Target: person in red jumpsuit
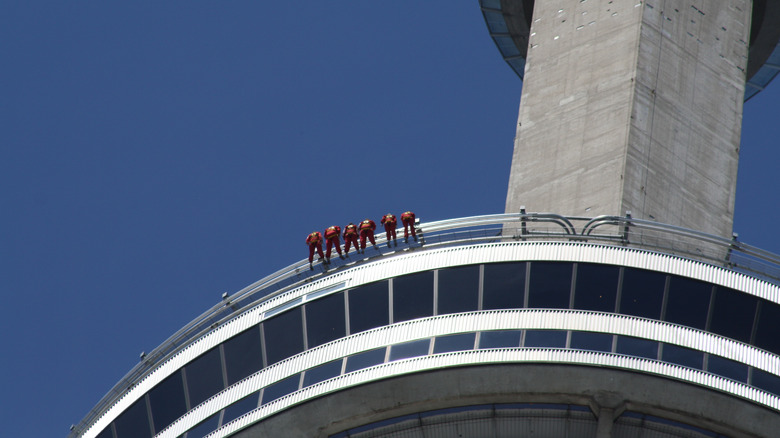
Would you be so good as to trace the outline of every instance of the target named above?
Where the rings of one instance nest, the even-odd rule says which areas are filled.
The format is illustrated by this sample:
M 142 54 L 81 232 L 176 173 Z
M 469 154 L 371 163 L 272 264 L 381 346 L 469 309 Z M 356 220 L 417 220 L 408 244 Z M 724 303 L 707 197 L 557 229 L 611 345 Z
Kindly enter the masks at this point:
M 363 220 L 358 227 L 360 236 L 361 252 L 364 253 L 366 245 L 366 237 L 370 241 L 374 248 L 378 250 L 375 242 L 374 235 L 374 231 L 376 228 L 375 222 L 369 219 Z
M 309 247 L 309 257 L 310 269 L 313 270 L 313 256 L 316 249 L 321 261 L 324 257 L 322 249 L 322 236 L 320 232 L 314 231 L 307 236 L 306 243 Z
M 382 217 L 381 222 L 385 229 L 388 249 L 391 245 L 391 238 L 395 247 L 397 245 L 396 237 L 397 219 L 393 214 L 389 213 Z
M 359 234 L 358 227 L 352 223 L 349 223 L 344 229 L 343 235 L 345 242 L 344 247 L 344 251 L 345 255 L 349 256 L 350 245 L 354 245 L 355 250 L 359 253 L 360 249 L 358 238 Z
M 330 263 L 331 251 L 334 245 L 340 258 L 344 259 L 341 249 L 340 244 L 340 238 L 341 228 L 335 225 L 327 228 L 324 234 L 326 242 L 326 251 L 325 255 L 326 263 Z
M 411 227 L 411 234 L 414 240 L 417 241 L 417 238 L 414 225 L 415 221 L 415 214 L 410 211 L 405 211 L 401 216 L 401 220 L 404 227 L 404 240 L 408 243 L 409 230 Z

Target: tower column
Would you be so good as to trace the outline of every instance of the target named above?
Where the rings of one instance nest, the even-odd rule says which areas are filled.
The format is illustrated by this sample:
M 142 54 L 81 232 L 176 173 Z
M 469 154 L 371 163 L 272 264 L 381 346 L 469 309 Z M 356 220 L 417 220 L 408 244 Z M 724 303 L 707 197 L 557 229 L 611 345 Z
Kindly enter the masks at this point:
M 635 218 L 651 219 L 727 237 L 731 234 L 751 12 L 751 0 L 734 0 L 726 2 L 667 0 L 547 0 L 535 1 L 506 207 L 506 212 L 517 212 L 522 204 L 532 211 L 546 211 L 575 216 L 622 215 L 629 209 Z

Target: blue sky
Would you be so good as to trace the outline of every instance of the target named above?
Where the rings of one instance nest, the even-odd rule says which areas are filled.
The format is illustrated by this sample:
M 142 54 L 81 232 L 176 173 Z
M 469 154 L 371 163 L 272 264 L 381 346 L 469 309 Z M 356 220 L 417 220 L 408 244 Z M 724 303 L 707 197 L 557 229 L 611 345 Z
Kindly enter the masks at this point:
M 138 360 L 139 352 L 152 349 L 219 300 L 222 292 L 233 292 L 308 255 L 304 241 L 310 231 L 412 209 L 422 221 L 503 212 L 521 82 L 501 58 L 488 33 L 476 1 L 374 2 L 344 0 L 335 2 L 66 2 L 40 1 L 4 3 L 0 17 L 0 56 L 4 64 L 0 86 L 0 187 L 3 205 L 0 221 L 3 357 L 0 366 L 0 413 L 6 437 L 64 436 Z M 735 226 L 741 240 L 778 253 L 776 177 L 778 158 L 777 83 L 746 103 Z

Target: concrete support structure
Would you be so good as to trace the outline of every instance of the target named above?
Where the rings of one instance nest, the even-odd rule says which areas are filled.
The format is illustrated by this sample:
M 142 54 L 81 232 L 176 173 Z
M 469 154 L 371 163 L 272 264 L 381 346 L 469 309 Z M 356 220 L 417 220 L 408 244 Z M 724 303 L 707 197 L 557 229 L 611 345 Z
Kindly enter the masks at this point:
M 748 0 L 708 1 L 655 0 L 552 0 L 535 2 L 506 207 L 506 213 L 517 212 L 522 204 L 534 211 L 552 211 L 563 214 L 588 216 L 633 214 L 634 218 L 655 220 L 726 237 L 731 235 L 752 2 Z

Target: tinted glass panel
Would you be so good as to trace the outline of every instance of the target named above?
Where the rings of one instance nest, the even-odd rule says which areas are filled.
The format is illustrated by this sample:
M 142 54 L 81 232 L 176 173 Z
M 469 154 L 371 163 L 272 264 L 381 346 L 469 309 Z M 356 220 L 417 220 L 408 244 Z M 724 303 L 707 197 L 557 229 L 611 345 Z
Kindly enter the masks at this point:
M 96 438 L 113 438 L 113 431 L 111 430 L 111 426 L 109 426 L 96 436 Z
M 749 342 L 756 310 L 757 299 L 754 297 L 729 288 L 717 287 L 716 292 L 712 318 L 711 320 L 710 331 L 743 342 Z
M 356 333 L 389 324 L 389 283 L 385 281 L 365 285 L 358 288 L 353 289 L 348 292 L 349 298 L 349 307 L 350 329 L 350 333 Z
M 524 346 L 527 348 L 565 348 L 566 344 L 567 331 L 537 330 L 528 330 L 526 333 Z
M 268 365 L 273 364 L 281 360 L 303 351 L 303 335 L 301 309 L 296 308 L 269 319 L 263 323 L 264 329 L 264 335 Z
M 574 349 L 598 351 L 607 352 L 611 352 L 612 349 L 613 335 L 609 334 L 588 332 L 571 332 L 570 348 Z
M 345 318 L 344 297 L 344 293 L 340 293 L 322 298 L 305 305 L 306 309 L 308 348 L 312 348 L 325 343 L 346 336 Z
M 460 334 L 438 337 L 434 341 L 434 353 L 441 353 L 453 351 L 463 351 L 472 350 L 474 347 L 476 333 L 463 333 L 465 334 Z
M 219 418 L 220 414 L 218 413 L 200 423 L 195 427 L 187 432 L 187 438 L 203 438 L 209 433 L 215 430 L 219 427 Z
M 703 369 L 703 353 L 691 349 L 670 344 L 664 344 L 662 351 L 662 360 L 668 362 L 691 368 L 699 369 Z
M 235 419 L 258 407 L 259 399 L 259 392 L 256 392 L 232 404 L 225 408 L 222 424 L 226 424 Z
M 780 306 L 774 303 L 762 299 L 761 308 L 756 332 L 755 345 L 760 348 L 770 351 L 780 355 Z
M 416 341 L 391 346 L 390 357 L 390 361 L 413 357 L 423 356 L 427 355 L 430 343 L 429 338 L 424 340 Z
M 394 322 L 404 321 L 433 315 L 433 271 L 420 272 L 420 273 L 393 278 L 393 312 Z
M 708 359 L 708 371 L 715 374 L 741 382 L 747 382 L 748 366 L 719 356 L 710 355 Z
M 178 371 L 167 378 L 153 388 L 149 394 L 149 400 L 151 407 L 153 420 L 156 434 L 158 433 L 186 412 L 186 404 L 184 394 L 184 386 L 181 371 Z
M 484 265 L 483 296 L 483 309 L 501 309 L 524 308 L 524 301 L 526 262 L 518 263 L 497 263 Z
M 472 265 L 438 270 L 438 307 L 437 314 L 446 314 L 478 310 L 479 290 L 479 265 Z
M 266 387 L 263 392 L 262 399 L 262 403 L 265 404 L 291 393 L 297 391 L 300 380 L 300 374 L 292 376 Z
M 569 300 L 571 288 L 572 270 L 572 264 L 568 263 L 536 262 L 531 262 L 528 305 L 531 308 L 551 308 L 564 309 L 569 308 Z
M 319 366 L 315 368 L 305 371 L 303 386 L 306 387 L 339 375 L 341 374 L 342 360 L 340 359 Z
M 610 312 L 615 312 L 620 267 L 614 266 L 583 263 L 579 263 L 577 267 L 577 272 L 574 305 L 576 309 Z
M 227 340 L 224 344 L 224 349 L 228 386 L 258 371 L 262 368 L 262 358 L 261 339 L 259 327 L 255 326 Z
M 756 387 L 772 393 L 780 396 L 780 378 L 774 375 L 755 368 L 754 367 L 752 378 L 752 385 Z
M 660 319 L 662 302 L 666 279 L 665 274 L 639 269 L 625 268 L 624 272 L 620 308 L 620 313 L 655 319 Z
M 625 336 L 618 336 L 616 348 L 617 353 L 625 355 L 642 357 L 652 359 L 656 359 L 658 354 L 658 342 L 637 338 Z
M 222 376 L 222 369 L 219 348 L 215 347 L 202 355 L 189 364 L 185 366 L 190 404 L 191 408 L 193 408 L 224 388 L 224 384 Z
M 479 348 L 483 349 L 498 348 L 515 348 L 520 346 L 522 331 L 520 330 L 503 330 L 501 331 L 493 331 L 481 332 L 480 335 Z
M 147 409 L 146 398 L 144 397 L 132 405 L 126 410 L 116 419 L 115 424 L 117 438 L 143 438 L 152 436 Z
M 346 373 L 376 365 L 384 362 L 386 348 L 381 348 L 368 351 L 351 356 L 347 358 L 347 362 L 345 370 Z
M 682 277 L 671 276 L 669 286 L 665 317 L 665 320 L 670 322 L 700 329 L 705 329 L 710 302 L 712 285 L 707 283 Z

